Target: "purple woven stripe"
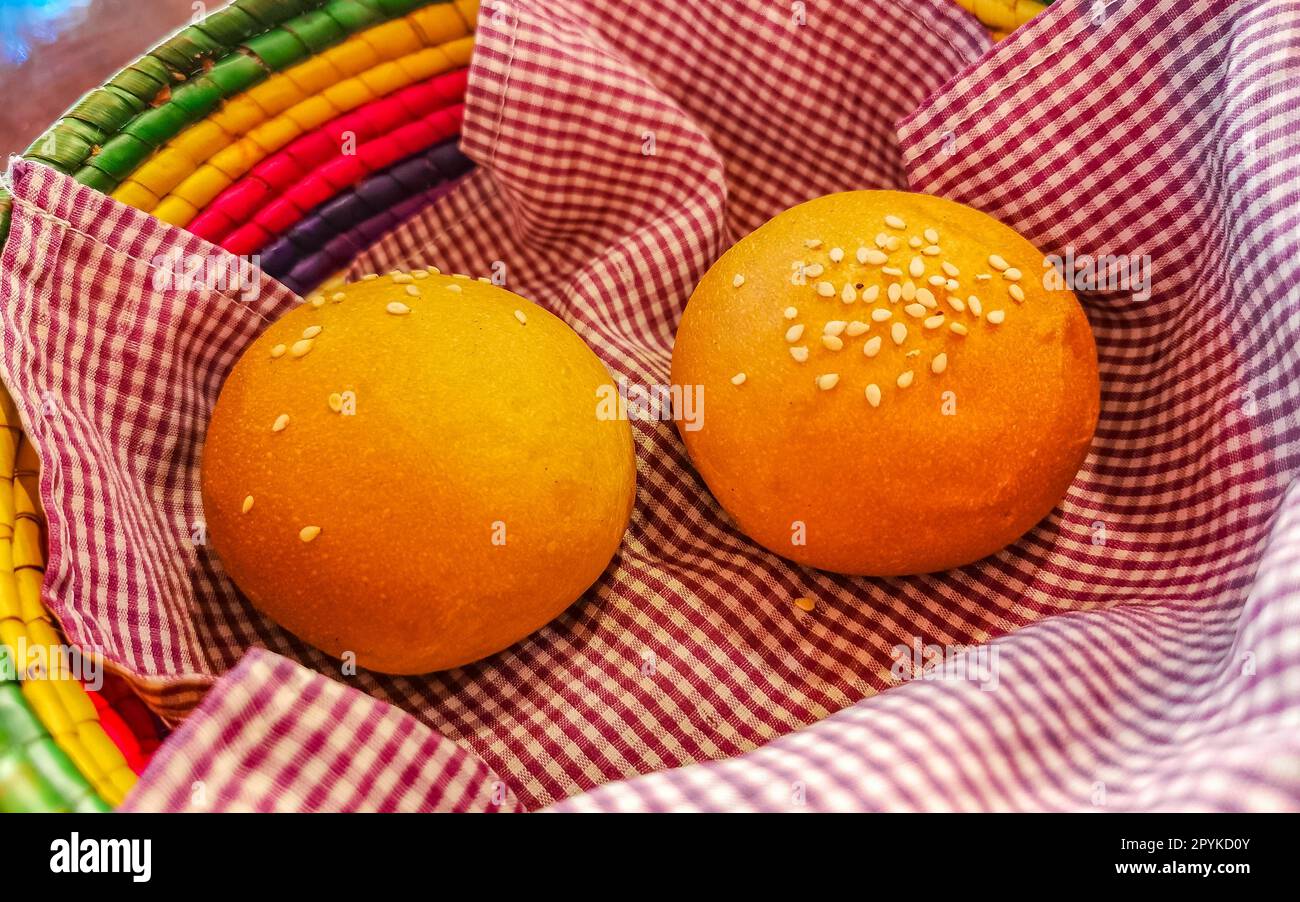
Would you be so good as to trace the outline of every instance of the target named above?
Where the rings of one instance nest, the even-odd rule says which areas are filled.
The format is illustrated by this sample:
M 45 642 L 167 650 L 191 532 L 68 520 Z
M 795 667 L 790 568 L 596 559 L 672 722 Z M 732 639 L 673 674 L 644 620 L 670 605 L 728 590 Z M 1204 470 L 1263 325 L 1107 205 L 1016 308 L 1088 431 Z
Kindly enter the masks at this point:
M 438 144 L 372 175 L 313 210 L 290 230 L 261 251 L 263 268 L 299 294 L 305 294 L 347 262 L 385 231 L 408 218 L 419 208 L 411 202 L 414 196 L 424 196 L 434 186 L 448 185 L 472 168 L 472 164 L 459 150 L 459 137 Z M 390 210 L 393 214 L 381 228 L 372 224 L 384 221 L 382 215 Z M 353 240 L 335 244 L 337 237 L 350 233 Z M 426 199 L 435 199 L 441 194 L 429 194 Z

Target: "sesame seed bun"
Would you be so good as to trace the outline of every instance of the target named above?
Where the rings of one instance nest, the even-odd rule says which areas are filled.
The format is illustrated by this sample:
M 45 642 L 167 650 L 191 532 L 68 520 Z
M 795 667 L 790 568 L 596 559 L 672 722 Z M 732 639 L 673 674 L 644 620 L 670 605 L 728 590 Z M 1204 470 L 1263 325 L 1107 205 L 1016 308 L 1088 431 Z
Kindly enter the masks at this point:
M 749 538 L 797 563 L 846 574 L 887 576 L 939 571 L 976 561 L 1019 539 L 1059 503 L 1086 455 L 1099 415 L 1099 386 L 1094 340 L 1079 302 L 1069 290 L 1044 288 L 1044 256 L 1017 232 L 976 210 L 935 196 L 889 191 L 856 191 L 820 197 L 783 212 L 729 249 L 700 281 L 680 321 L 672 362 L 673 384 L 702 387 L 704 416 L 697 429 L 678 423 L 690 457 L 717 500 Z
M 579 597 L 600 576 L 620 544 L 634 500 L 635 459 L 627 420 L 597 418 L 598 388 L 612 384 L 604 365 L 567 325 L 541 308 L 491 283 L 418 272 L 363 280 L 314 297 L 273 324 L 247 348 L 221 389 L 203 452 L 202 491 L 210 540 L 226 570 L 255 607 L 302 639 L 337 658 L 352 652 L 361 667 L 389 673 L 422 673 L 463 665 L 503 649 L 543 626 Z

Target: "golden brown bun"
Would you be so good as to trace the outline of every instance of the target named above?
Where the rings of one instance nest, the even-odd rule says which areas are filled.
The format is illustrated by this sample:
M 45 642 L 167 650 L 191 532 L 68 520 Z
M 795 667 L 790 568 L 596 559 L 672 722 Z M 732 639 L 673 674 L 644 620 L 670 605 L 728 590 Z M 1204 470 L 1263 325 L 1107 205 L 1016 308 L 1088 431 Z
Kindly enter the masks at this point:
M 942 570 L 975 561 L 1015 541 L 1052 510 L 1065 493 L 1087 452 L 1099 415 L 1099 390 L 1095 346 L 1085 315 L 1072 292 L 1044 288 L 1044 256 L 1016 232 L 978 211 L 937 197 L 892 191 L 859 191 L 825 196 L 786 210 L 726 251 L 698 284 L 679 325 L 672 363 L 673 384 L 703 387 L 703 426 L 695 432 L 678 424 L 692 460 L 717 500 L 749 537 L 784 557 L 817 568 L 858 575 L 900 575 Z M 888 284 L 907 282 L 914 257 L 925 270 L 913 283 L 929 290 L 937 307 L 918 319 L 888 297 Z M 902 240 L 885 263 L 858 263 L 858 248 L 876 250 L 880 234 Z M 825 322 L 869 323 L 862 334 L 840 333 L 841 351 L 822 344 Z M 948 286 L 930 286 L 929 277 L 944 274 L 941 260 L 955 266 L 961 312 L 950 303 Z M 990 263 L 994 253 L 1021 273 L 1014 283 Z M 825 271 L 795 285 L 797 261 Z M 938 232 L 938 255 L 926 255 L 926 229 Z M 908 331 L 901 347 L 890 336 L 893 323 L 903 323 Z M 879 337 L 881 348 L 873 358 L 863 353 L 866 341 Z M 939 353 L 947 354 L 947 368 L 937 375 L 930 368 Z M 865 397 L 869 383 L 881 389 L 879 407 Z M 835 387 L 822 389 L 816 379 L 837 373 Z M 787 341 L 787 330 L 801 323 L 805 334 Z M 797 362 L 790 349 L 807 347 L 807 361 Z M 891 312 L 885 323 L 872 320 L 872 309 Z M 972 294 L 980 300 L 980 317 L 965 303 Z M 887 226 L 886 215 L 902 218 L 905 229 Z M 833 285 L 832 298 L 818 293 L 823 280 Z M 1013 284 L 1024 290 L 1023 303 L 1009 295 Z M 924 321 L 940 312 L 943 322 L 929 329 Z M 896 384 L 905 370 L 913 373 L 909 387 Z M 831 262 L 832 248 L 843 248 L 843 262 Z M 992 311 L 1004 312 L 1000 326 L 989 322 Z M 853 289 L 851 303 L 841 297 L 846 281 Z M 912 235 L 922 238 L 922 248 L 908 246 Z M 965 337 L 951 331 L 954 322 L 967 329 Z M 878 301 L 862 299 L 876 285 Z
M 227 572 L 256 607 L 296 635 L 336 657 L 352 651 L 359 666 L 390 673 L 419 673 L 465 665 L 508 646 L 549 622 L 597 580 L 621 542 L 634 500 L 635 461 L 629 424 L 596 417 L 598 387 L 612 383 L 602 363 L 566 324 L 542 309 L 492 284 L 419 272 L 420 278 L 382 276 L 332 290 L 285 315 L 248 347 L 223 387 L 209 427 L 202 468 L 202 490 L 210 538 Z M 293 352 L 307 328 L 322 328 L 303 357 Z M 305 542 L 299 531 L 319 526 L 320 534 Z M 409 306 L 409 313 L 389 313 L 390 301 Z M 289 420 L 280 432 L 272 427 L 283 413 Z

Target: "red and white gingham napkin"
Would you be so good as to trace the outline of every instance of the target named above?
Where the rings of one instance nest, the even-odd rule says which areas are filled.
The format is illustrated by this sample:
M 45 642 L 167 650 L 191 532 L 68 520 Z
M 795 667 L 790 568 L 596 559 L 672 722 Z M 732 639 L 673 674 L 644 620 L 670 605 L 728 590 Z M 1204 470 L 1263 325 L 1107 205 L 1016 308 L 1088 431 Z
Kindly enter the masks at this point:
M 966 201 L 1014 225 L 1047 252 L 1149 255 L 1154 285 L 1149 299 L 1116 290 L 1083 294 L 1099 345 L 1104 405 L 1094 448 L 1061 507 L 1020 543 L 970 568 L 923 577 L 870 581 L 801 570 L 755 547 L 729 525 L 692 470 L 671 423 L 637 422 L 639 501 L 615 568 L 563 616 L 533 637 L 475 666 L 422 679 L 339 675 L 335 665 L 249 610 L 191 534 L 200 520 L 196 468 L 206 413 L 236 352 L 288 301 L 269 286 L 251 306 L 219 293 L 154 291 L 145 262 L 162 247 L 202 243 L 26 163 L 13 170 L 18 201 L 1 284 L 2 369 L 42 455 L 52 548 L 45 597 L 75 642 L 102 650 L 162 712 L 178 717 L 212 686 L 201 712 L 241 737 L 250 667 L 231 668 L 257 644 L 398 706 L 479 758 L 531 809 L 610 783 L 560 808 L 1115 808 L 1300 807 L 1300 489 L 1300 351 L 1295 97 L 1300 86 L 1300 2 L 1062 2 L 991 52 L 979 25 L 946 1 L 764 4 L 516 1 L 483 12 L 467 102 L 464 147 L 482 166 L 458 191 L 363 255 L 354 271 L 427 264 L 484 275 L 504 264 L 509 286 L 561 315 L 632 385 L 666 383 L 674 325 L 693 284 L 723 247 L 782 208 L 830 190 L 908 185 Z M 965 678 L 898 683 L 896 646 L 959 646 L 996 639 L 996 689 Z M 293 778 L 252 789 L 230 761 L 243 748 L 194 729 L 169 738 L 245 807 L 277 807 L 303 795 Z M 307 704 L 265 743 L 271 760 L 302 760 L 329 707 Z M 165 753 L 145 775 L 136 806 L 179 808 Z M 805 594 L 818 600 L 810 614 L 789 603 Z

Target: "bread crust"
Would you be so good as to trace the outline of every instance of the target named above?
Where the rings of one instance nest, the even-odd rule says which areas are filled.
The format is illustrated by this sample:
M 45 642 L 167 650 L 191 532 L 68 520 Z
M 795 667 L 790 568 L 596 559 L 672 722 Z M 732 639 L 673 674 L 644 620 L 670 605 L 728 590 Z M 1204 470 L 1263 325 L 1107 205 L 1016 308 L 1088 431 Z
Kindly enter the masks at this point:
M 383 277 L 351 284 L 285 315 L 249 346 L 226 380 L 213 413 L 203 454 L 202 491 L 210 540 L 227 572 L 256 608 L 307 642 L 338 658 L 352 652 L 359 666 L 390 673 L 420 673 L 460 666 L 505 648 L 550 622 L 597 580 L 621 544 L 635 497 L 635 456 L 628 422 L 597 418 L 597 389 L 612 382 L 603 364 L 567 325 L 541 308 L 489 283 L 432 274 L 418 279 Z M 294 344 L 316 325 L 322 329 L 303 356 L 294 356 Z M 304 542 L 301 530 L 319 526 L 319 534 Z M 410 312 L 389 313 L 390 303 L 405 304 Z M 285 413 L 289 420 L 277 433 L 272 424 Z
M 857 191 L 819 197 L 778 215 L 724 253 L 699 283 L 679 323 L 672 363 L 673 384 L 702 387 L 705 413 L 699 429 L 680 430 L 691 459 L 716 499 L 746 535 L 779 555 L 812 567 L 854 575 L 896 576 L 944 570 L 973 562 L 1013 543 L 1051 512 L 1063 497 L 1088 452 L 1099 414 L 1100 394 L 1095 344 L 1086 316 L 1072 291 L 1044 285 L 1044 255 L 1015 231 L 979 211 L 941 198 L 904 192 Z M 917 318 L 907 312 L 907 300 L 889 301 L 887 285 L 910 280 L 932 292 L 936 306 Z M 827 322 L 867 322 L 869 329 L 855 336 L 840 331 L 841 350 L 822 344 Z M 858 263 L 859 247 L 886 252 L 885 264 Z M 1020 275 L 1014 282 L 989 262 L 995 253 Z M 876 247 L 878 234 L 902 239 L 895 252 Z M 928 228 L 938 233 L 938 253 L 926 254 Z M 890 333 L 894 323 L 905 325 L 907 337 L 897 346 Z M 867 400 L 868 384 L 880 388 L 879 407 Z M 881 350 L 869 358 L 863 345 L 879 337 Z M 805 284 L 795 284 L 797 262 L 805 263 Z M 828 373 L 839 377 L 831 389 L 817 384 Z M 806 346 L 807 360 L 798 363 L 790 350 Z M 885 217 L 900 217 L 906 228 L 889 228 Z M 889 310 L 888 321 L 872 320 L 874 309 Z M 877 301 L 863 300 L 873 284 L 880 287 Z M 922 276 L 911 277 L 912 259 L 921 260 Z M 933 373 L 937 355 L 946 354 L 946 368 Z M 924 322 L 939 312 L 945 317 L 934 329 Z M 821 281 L 832 283 L 832 297 L 818 292 Z M 844 283 L 853 287 L 854 301 L 843 301 Z M 843 249 L 843 261 L 832 262 L 831 248 Z M 899 387 L 898 378 L 910 370 L 911 385 Z M 911 236 L 922 238 L 922 249 L 908 246 Z M 1023 302 L 1011 297 L 1012 285 L 1023 291 Z M 804 334 L 791 338 L 789 329 L 800 324 Z M 967 301 L 979 297 L 979 317 Z M 808 277 L 807 264 L 825 271 Z M 941 274 L 944 286 L 928 283 Z

